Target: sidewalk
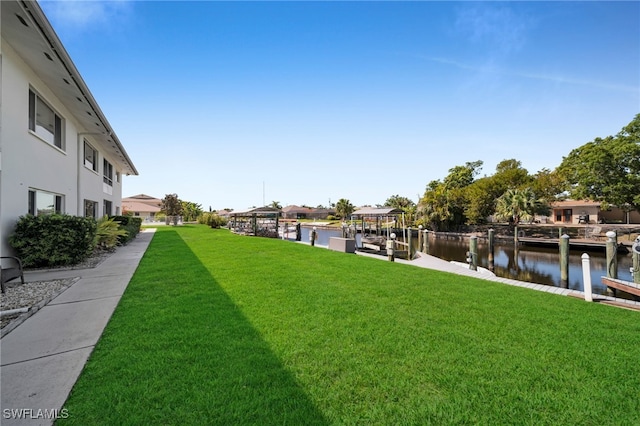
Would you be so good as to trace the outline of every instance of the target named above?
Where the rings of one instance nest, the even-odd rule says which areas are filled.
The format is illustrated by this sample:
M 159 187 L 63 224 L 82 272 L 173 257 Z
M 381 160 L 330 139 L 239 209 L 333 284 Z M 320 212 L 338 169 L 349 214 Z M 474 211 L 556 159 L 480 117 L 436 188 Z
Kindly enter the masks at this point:
M 61 409 L 93 349 L 100 337 L 154 235 L 155 229 L 144 229 L 127 245 L 119 248 L 114 254 L 93 269 L 35 272 L 25 273 L 26 281 L 51 280 L 61 278 L 81 277 L 79 280 L 0 340 L 1 425 L 51 425 L 56 416 L 64 418 L 67 414 Z

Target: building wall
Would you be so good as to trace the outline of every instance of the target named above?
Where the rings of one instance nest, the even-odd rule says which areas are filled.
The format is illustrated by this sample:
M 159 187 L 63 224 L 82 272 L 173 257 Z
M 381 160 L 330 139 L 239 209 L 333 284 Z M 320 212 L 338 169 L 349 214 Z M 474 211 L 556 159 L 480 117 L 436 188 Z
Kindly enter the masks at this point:
M 597 223 L 598 219 L 599 210 L 600 210 L 599 206 L 564 206 L 560 207 L 553 207 L 553 213 L 551 219 L 551 223 L 579 224 L 579 217 L 583 215 L 589 215 L 589 223 Z M 568 221 L 565 216 L 564 211 L 570 209 L 571 211 L 570 219 Z M 558 212 L 561 216 L 560 220 L 558 220 Z
M 103 156 L 101 146 L 89 135 L 83 136 L 84 129 L 79 128 L 77 122 L 61 102 L 44 84 L 3 39 L 0 61 L 1 96 L 0 125 L 0 197 L 0 253 L 4 255 L 11 252 L 7 239 L 12 232 L 19 217 L 28 213 L 28 190 L 35 189 L 64 195 L 63 213 L 84 216 L 84 199 L 96 201 L 101 215 L 104 199 L 112 202 L 112 214 L 121 208 L 122 184 L 116 181 L 116 162 L 108 158 L 114 168 L 114 178 L 111 195 L 103 191 Z M 31 86 L 64 120 L 64 151 L 46 142 L 28 129 L 29 100 L 27 95 Z M 84 166 L 84 136 L 99 153 L 97 173 Z

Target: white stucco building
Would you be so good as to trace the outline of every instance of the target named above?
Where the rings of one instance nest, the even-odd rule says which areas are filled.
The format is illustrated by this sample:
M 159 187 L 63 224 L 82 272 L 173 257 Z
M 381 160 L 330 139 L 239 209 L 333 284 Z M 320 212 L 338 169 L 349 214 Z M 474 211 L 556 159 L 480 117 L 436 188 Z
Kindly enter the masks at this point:
M 0 117 L 0 255 L 11 253 L 7 240 L 18 218 L 29 213 L 37 215 L 55 212 L 98 218 L 105 214 L 117 214 L 121 213 L 122 175 L 138 175 L 137 170 L 37 2 L 4 0 L 0 4 L 1 24 L 0 70 L 1 90 Z

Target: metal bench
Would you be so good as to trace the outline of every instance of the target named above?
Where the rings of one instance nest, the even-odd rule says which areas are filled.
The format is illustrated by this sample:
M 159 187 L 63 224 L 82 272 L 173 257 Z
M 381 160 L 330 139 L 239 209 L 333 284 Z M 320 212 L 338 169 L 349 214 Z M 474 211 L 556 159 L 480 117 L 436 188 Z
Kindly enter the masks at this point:
M 10 256 L 6 256 L 0 257 L 0 279 L 1 289 L 2 293 L 5 293 L 5 283 L 6 283 L 19 277 L 21 278 L 21 283 L 24 284 L 24 277 L 22 263 L 20 259 L 16 257 Z

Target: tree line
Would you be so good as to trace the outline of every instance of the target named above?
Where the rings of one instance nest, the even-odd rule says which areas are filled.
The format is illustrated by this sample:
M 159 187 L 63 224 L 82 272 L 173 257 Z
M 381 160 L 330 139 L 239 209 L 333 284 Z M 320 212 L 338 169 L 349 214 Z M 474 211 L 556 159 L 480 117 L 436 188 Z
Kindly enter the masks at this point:
M 480 160 L 453 167 L 444 179 L 431 181 L 416 206 L 404 197 L 394 195 L 386 201 L 389 206 L 401 208 L 413 218 L 416 225 L 422 225 L 434 230 L 451 230 L 461 225 L 486 223 L 491 216 L 500 221 L 515 223 L 532 220 L 535 215 L 548 215 L 552 202 L 564 199 L 591 200 L 600 202 L 604 210 L 614 205 L 627 211 L 640 210 L 640 113 L 616 135 L 595 139 L 571 151 L 555 170 L 545 168 L 532 175 L 515 159 L 506 159 L 500 162 L 492 175 L 478 178 L 483 164 Z

